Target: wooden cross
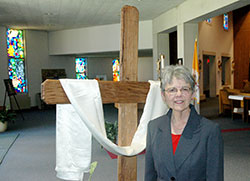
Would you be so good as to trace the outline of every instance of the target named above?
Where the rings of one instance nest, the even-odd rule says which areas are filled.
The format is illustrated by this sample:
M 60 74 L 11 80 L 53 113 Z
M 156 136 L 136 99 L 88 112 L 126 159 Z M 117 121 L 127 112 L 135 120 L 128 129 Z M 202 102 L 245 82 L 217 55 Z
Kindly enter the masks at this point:
M 135 7 L 129 6 L 124 6 L 121 11 L 121 37 L 120 56 L 121 80 L 120 82 L 106 81 L 99 81 L 100 90 L 103 103 L 118 103 L 118 146 L 126 146 L 130 145 L 138 124 L 138 103 L 145 103 L 146 97 L 150 86 L 148 82 L 137 82 L 138 72 L 138 37 L 139 15 L 138 11 Z M 48 104 L 61 104 L 70 103 L 59 81 L 57 80 L 46 80 L 42 85 L 42 99 Z M 136 156 L 132 157 L 118 156 L 118 181 L 137 181 L 137 161 Z

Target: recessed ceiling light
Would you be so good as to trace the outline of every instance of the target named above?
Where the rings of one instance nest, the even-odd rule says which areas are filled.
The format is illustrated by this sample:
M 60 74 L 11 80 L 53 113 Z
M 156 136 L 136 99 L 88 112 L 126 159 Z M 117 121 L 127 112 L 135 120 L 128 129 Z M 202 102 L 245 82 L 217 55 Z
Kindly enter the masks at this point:
M 44 13 L 44 15 L 49 16 L 53 16 L 55 14 L 51 13 L 47 12 L 49 13 Z
M 57 26 L 55 24 L 47 24 L 48 28 L 49 27 Z

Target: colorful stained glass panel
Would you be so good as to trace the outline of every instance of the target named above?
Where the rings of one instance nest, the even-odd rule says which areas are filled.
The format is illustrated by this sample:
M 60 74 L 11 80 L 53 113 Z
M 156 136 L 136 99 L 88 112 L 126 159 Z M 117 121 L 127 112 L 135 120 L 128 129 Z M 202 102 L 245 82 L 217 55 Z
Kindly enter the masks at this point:
M 77 58 L 75 59 L 76 71 L 76 78 L 79 79 L 85 79 L 87 78 L 86 71 L 86 63 L 87 65 L 86 60 L 86 58 Z
M 87 79 L 87 75 L 86 77 L 85 73 L 76 73 L 76 78 L 79 79 Z
M 22 30 L 18 30 L 8 29 L 7 32 L 7 49 L 8 57 L 15 58 L 24 58 L 24 45 L 23 36 L 23 32 Z
M 10 58 L 8 63 L 9 77 L 12 81 L 14 87 L 17 93 L 18 92 L 25 92 L 27 91 L 26 88 L 25 74 L 24 69 L 24 59 L 18 59 Z
M 113 81 L 120 81 L 120 64 L 119 59 L 114 59 L 112 62 L 113 76 Z
M 212 19 L 210 18 L 206 19 L 207 24 L 208 23 L 211 23 Z
M 226 30 L 228 30 L 228 14 L 225 13 L 223 16 L 223 28 Z

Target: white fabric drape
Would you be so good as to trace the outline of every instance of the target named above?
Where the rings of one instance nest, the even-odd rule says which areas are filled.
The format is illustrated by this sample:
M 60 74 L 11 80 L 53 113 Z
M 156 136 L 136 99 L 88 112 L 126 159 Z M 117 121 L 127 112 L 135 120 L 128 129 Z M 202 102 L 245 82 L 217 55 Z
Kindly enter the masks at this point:
M 94 80 L 61 79 L 60 82 L 71 103 L 72 104 L 57 105 L 57 117 L 56 140 L 56 165 L 57 177 L 66 180 L 81 180 L 84 172 L 88 172 L 91 159 L 91 133 L 95 138 L 95 139 L 109 151 L 118 155 L 133 156 L 138 154 L 144 150 L 146 145 L 146 139 L 147 125 L 149 121 L 166 113 L 167 111 L 167 107 L 162 100 L 160 90 L 160 82 L 156 81 L 150 81 L 150 87 L 143 113 L 141 117 L 139 125 L 130 146 L 118 146 L 109 140 L 106 135 L 105 126 L 102 103 L 98 82 Z

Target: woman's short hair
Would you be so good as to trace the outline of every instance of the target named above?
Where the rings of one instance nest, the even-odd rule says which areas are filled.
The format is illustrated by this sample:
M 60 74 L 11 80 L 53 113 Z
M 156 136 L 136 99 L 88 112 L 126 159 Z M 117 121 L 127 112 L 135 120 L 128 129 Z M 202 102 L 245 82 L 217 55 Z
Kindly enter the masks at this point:
M 195 81 L 189 69 L 182 65 L 168 65 L 170 66 L 166 66 L 162 71 L 161 84 L 161 89 L 163 92 L 167 84 L 171 84 L 173 80 L 174 77 L 178 79 L 182 79 L 183 80 L 191 86 L 191 90 L 194 91 L 195 89 Z

